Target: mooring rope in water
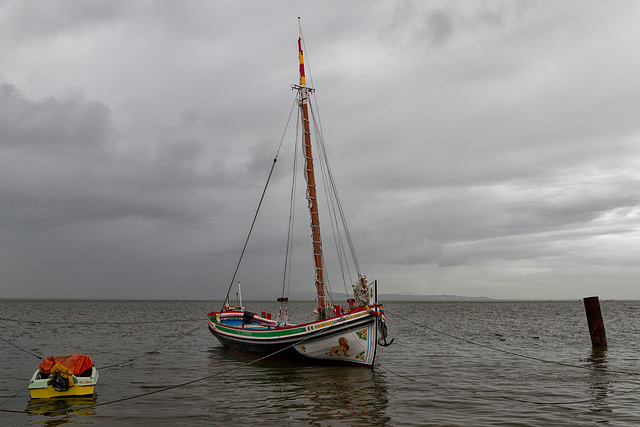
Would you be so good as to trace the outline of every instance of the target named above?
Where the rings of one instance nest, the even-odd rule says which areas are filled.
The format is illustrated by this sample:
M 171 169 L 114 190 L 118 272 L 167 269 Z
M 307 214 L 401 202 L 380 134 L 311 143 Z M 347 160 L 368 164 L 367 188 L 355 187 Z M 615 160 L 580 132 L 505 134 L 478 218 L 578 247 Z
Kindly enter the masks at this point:
M 597 367 L 589 366 L 577 365 L 564 362 L 554 361 L 533 356 L 526 355 L 507 350 L 501 349 L 487 345 L 478 343 L 474 341 L 460 337 L 435 329 L 423 324 L 418 323 L 385 309 L 385 312 L 415 325 L 429 330 L 436 333 L 464 342 L 480 347 L 494 351 L 519 357 L 544 363 L 552 364 L 574 368 L 581 369 L 591 370 L 595 369 L 600 370 L 604 370 L 608 373 L 613 373 L 629 375 L 640 375 L 638 372 L 622 371 L 598 368 Z
M 70 326 L 81 325 L 114 325 L 137 324 L 168 323 L 191 322 L 202 321 L 202 318 L 194 319 L 184 319 L 164 320 L 142 321 L 132 321 L 110 322 L 102 322 L 104 321 L 96 322 L 54 322 L 47 320 L 42 321 L 24 320 L 20 320 L 0 317 L 0 321 L 5 321 L 21 323 L 32 324 L 66 325 L 72 325 Z
M 23 386 L 14 394 L 12 395 L 2 402 L 0 402 L 0 406 L 4 405 L 7 402 L 16 397 L 24 390 L 29 386 Z
M 153 354 L 166 347 L 192 334 L 203 326 L 201 323 L 198 327 L 183 335 L 150 351 L 145 352 L 138 356 L 129 359 L 125 361 L 116 363 L 109 365 L 95 368 L 97 369 L 102 370 L 118 366 L 119 367 L 138 360 L 148 355 Z M 0 336 L 0 340 L 1 340 L 33 356 L 41 360 L 44 359 L 43 358 L 1 337 Z M 4 404 L 14 398 L 18 396 L 26 387 L 22 387 L 18 392 L 8 398 L 4 401 L 0 403 L 0 406 Z M 6 412 L 25 412 L 23 411 L 18 411 L 0 410 Z
M 530 401 L 523 399 L 519 399 L 506 396 L 502 396 L 503 399 L 514 401 L 530 404 L 541 405 L 551 405 L 558 406 L 575 404 L 588 403 L 594 403 L 594 398 L 573 401 L 556 401 L 550 402 L 534 401 Z M 607 395 L 595 398 L 595 400 L 601 401 L 602 400 L 620 397 L 621 396 L 635 392 L 640 391 L 640 387 L 635 387 L 635 388 L 628 390 Z
M 412 378 L 398 373 L 394 371 L 379 362 L 379 361 L 375 363 L 377 363 L 379 367 L 389 372 L 394 375 L 407 380 L 413 382 L 418 381 L 414 378 Z
M 14 410 L 4 409 L 0 409 L 0 412 L 13 413 L 17 413 L 26 414 L 29 413 L 25 410 Z
M 240 365 L 230 370 L 223 371 L 182 383 L 156 390 L 136 395 L 105 402 L 74 408 L 69 408 L 62 410 L 52 411 L 44 413 L 44 415 L 68 414 L 79 410 L 88 409 L 138 398 L 189 385 L 201 381 L 234 371 L 246 365 Z M 249 365 L 256 363 L 302 343 L 313 337 L 323 331 L 319 331 L 305 338 L 282 349 L 276 351 L 270 354 L 251 361 L 246 364 Z M 28 411 L 24 411 L 6 410 L 0 409 L 1 412 L 28 413 Z M 155 350 L 156 351 L 176 341 L 175 340 L 170 343 L 164 345 Z M 200 326 L 184 336 L 183 337 L 195 332 Z M 137 358 L 142 357 L 153 352 L 148 352 Z M 136 359 L 131 359 L 123 363 L 127 363 Z M 117 366 L 118 364 L 107 366 Z M 105 369 L 106 367 L 99 369 Z
M 0 337 L 0 341 L 1 340 L 12 346 L 33 356 L 41 360 L 44 358 L 31 352 L 11 342 L 7 340 L 2 337 Z
M 219 376 L 228 374 L 243 367 L 257 363 L 270 357 L 272 357 L 284 351 L 301 344 L 321 333 L 324 330 L 320 330 L 300 340 L 274 352 L 264 356 L 262 356 L 245 364 L 236 366 L 236 367 L 199 378 L 178 384 L 140 394 L 112 400 L 110 401 L 83 406 L 75 408 L 69 408 L 62 410 L 52 411 L 42 414 L 45 415 L 49 415 L 64 414 L 68 416 L 69 413 L 81 410 L 94 408 L 98 406 L 102 406 L 135 399 L 170 390 L 193 384 L 201 381 Z
M 180 336 L 172 341 L 162 345 L 159 347 L 153 350 L 145 352 L 138 356 L 129 359 L 123 362 L 116 363 L 109 365 L 97 368 L 95 369 L 106 369 L 117 366 L 119 367 L 124 365 L 138 360 L 143 357 L 157 352 L 161 349 L 166 347 L 192 334 L 203 326 L 202 323 L 195 328 L 189 332 L 185 334 Z
M 544 363 L 552 364 L 574 368 L 582 369 L 604 371 L 602 372 L 630 375 L 640 375 L 640 373 L 627 371 L 612 370 L 602 368 L 578 365 L 544 359 L 532 356 L 525 355 L 507 350 L 505 350 L 482 344 L 441 331 L 422 324 L 418 323 L 385 309 L 385 312 L 415 325 L 445 336 L 477 346 L 487 349 L 519 357 Z M 549 402 L 531 401 L 503 396 L 504 399 L 516 401 L 530 404 L 543 405 L 565 405 L 585 403 L 592 403 L 594 399 L 587 399 L 572 401 L 567 401 L 563 402 L 559 401 Z M 632 389 L 597 398 L 601 400 L 613 398 L 640 391 L 640 387 L 636 387 Z
M 8 344 L 41 360 L 43 359 L 42 357 L 35 354 L 1 337 L 0 338 L 0 339 Z M 2 402 L 1 401 L 0 406 L 3 405 L 12 399 L 18 396 L 23 390 L 27 388 L 26 385 L 25 387 L 21 387 L 16 393 L 12 395 Z M 15 411 L 0 409 L 0 411 L 5 412 L 24 412 L 22 411 Z
M 383 368 L 384 369 L 392 374 L 410 381 L 416 381 L 415 379 L 395 372 L 378 361 L 377 363 L 379 367 Z M 347 329 L 350 333 L 354 334 L 356 333 L 352 330 L 350 326 L 346 324 L 346 319 L 341 313 L 340 318 L 342 322 L 342 323 Z M 362 350 L 366 351 L 365 347 L 364 347 L 360 341 L 356 341 Z M 373 326 L 377 328 L 377 325 Z
M 152 354 L 167 346 L 168 346 L 190 335 L 203 326 L 198 324 L 198 327 L 168 343 L 162 345 L 154 350 L 148 351 L 138 356 L 129 359 L 125 361 L 112 364 L 107 366 L 99 367 L 96 369 L 105 369 L 116 366 L 121 366 L 139 359 L 149 354 Z M 37 358 L 41 360 L 44 358 L 31 352 L 9 341 L 2 337 L 0 339 L 8 344 Z M 200 318 L 199 321 L 203 321 Z

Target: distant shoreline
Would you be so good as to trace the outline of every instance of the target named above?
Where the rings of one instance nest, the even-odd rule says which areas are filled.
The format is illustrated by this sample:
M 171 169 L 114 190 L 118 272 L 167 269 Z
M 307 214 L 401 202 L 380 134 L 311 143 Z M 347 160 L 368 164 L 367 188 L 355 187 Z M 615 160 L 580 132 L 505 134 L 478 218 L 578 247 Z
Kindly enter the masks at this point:
M 475 297 L 442 294 L 440 295 L 415 295 L 393 294 L 379 294 L 379 299 L 381 303 L 390 302 L 567 302 L 582 301 L 583 297 L 554 299 L 541 299 L 492 298 L 483 296 Z M 212 299 L 183 299 L 161 298 L 157 299 L 129 298 L 32 298 L 23 297 L 15 298 L 9 297 L 7 298 L 0 298 L 0 301 L 85 301 L 118 302 L 128 301 L 135 302 L 160 302 L 164 301 L 183 302 L 203 302 L 220 303 L 222 300 Z M 305 295 L 291 297 L 289 302 L 313 302 L 314 298 Z M 620 301 L 640 301 L 636 299 L 601 298 L 601 302 Z M 275 302 L 275 299 L 269 298 L 254 298 L 250 299 L 246 299 L 245 302 L 258 302 L 271 301 Z M 339 302 L 348 298 L 343 294 L 334 295 L 334 299 Z M 633 308 L 640 309 L 640 306 L 634 307 Z

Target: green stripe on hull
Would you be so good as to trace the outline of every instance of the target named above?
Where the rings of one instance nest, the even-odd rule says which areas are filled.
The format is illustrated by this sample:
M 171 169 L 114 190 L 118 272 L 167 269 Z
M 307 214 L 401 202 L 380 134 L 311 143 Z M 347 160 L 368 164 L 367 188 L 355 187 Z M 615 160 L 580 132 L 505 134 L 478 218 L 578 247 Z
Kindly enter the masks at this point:
M 307 333 L 313 331 L 317 331 L 340 323 L 345 324 L 349 321 L 369 315 L 365 312 L 361 312 L 354 315 L 350 315 L 343 318 L 328 320 L 305 326 L 283 329 L 260 330 L 240 329 L 226 326 L 216 321 L 211 321 L 215 326 L 215 328 L 225 333 L 239 336 L 252 337 L 269 338 L 286 337 L 294 335 Z
M 223 332 L 236 335 L 258 337 L 273 337 L 288 336 L 307 332 L 305 327 L 296 328 L 292 329 L 270 330 L 262 331 L 254 331 L 246 329 L 237 329 L 225 326 L 219 323 L 214 322 L 216 328 Z

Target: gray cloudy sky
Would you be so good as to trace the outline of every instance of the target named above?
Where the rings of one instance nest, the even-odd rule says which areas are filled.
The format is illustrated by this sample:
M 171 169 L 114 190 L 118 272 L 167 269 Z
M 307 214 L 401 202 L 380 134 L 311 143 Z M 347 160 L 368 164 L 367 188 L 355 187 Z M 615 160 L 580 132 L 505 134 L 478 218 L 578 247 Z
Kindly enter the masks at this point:
M 297 16 L 301 16 L 329 154 L 363 272 L 381 282 L 382 292 L 548 299 L 587 297 L 640 299 L 640 176 L 640 2 L 628 1 L 210 1 L 63 1 L 1 0 L 0 9 L 0 297 L 164 298 L 217 299 L 225 293 L 293 101 L 290 85 L 297 82 Z M 269 230 L 258 233 L 240 275 L 245 298 L 277 298 L 280 284 L 284 233 L 274 207 L 268 207 L 259 222 Z M 274 195 L 289 184 L 279 169 L 274 182 Z

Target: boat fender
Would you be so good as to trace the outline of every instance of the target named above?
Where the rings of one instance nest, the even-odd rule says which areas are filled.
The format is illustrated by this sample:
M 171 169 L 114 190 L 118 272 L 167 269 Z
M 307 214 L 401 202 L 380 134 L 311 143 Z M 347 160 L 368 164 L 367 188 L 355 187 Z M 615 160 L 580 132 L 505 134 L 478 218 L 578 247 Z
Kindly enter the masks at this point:
M 379 317 L 383 316 L 382 304 L 376 304 L 375 303 L 374 308 L 372 308 L 367 305 L 366 304 L 365 308 L 368 312 L 370 314 L 374 316 Z M 379 306 L 379 310 L 374 309 Z

